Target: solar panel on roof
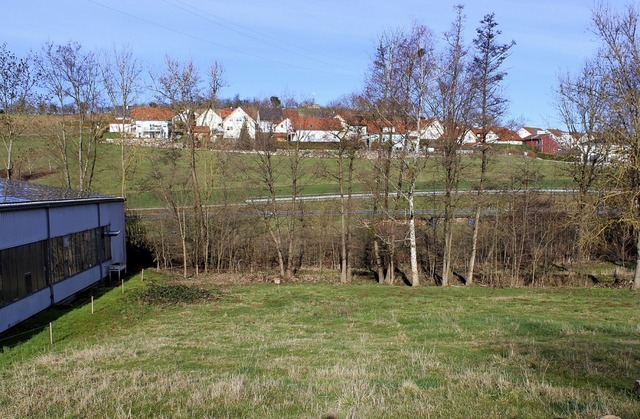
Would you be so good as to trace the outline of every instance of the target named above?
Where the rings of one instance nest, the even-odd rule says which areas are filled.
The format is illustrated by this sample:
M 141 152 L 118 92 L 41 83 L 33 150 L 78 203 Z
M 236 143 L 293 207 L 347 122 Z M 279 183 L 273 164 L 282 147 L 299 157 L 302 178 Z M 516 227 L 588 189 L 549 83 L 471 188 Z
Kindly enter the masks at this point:
M 0 179 L 0 204 L 19 203 L 49 201 L 74 200 L 78 199 L 101 198 L 106 196 L 95 193 L 70 189 L 28 182 L 5 179 Z

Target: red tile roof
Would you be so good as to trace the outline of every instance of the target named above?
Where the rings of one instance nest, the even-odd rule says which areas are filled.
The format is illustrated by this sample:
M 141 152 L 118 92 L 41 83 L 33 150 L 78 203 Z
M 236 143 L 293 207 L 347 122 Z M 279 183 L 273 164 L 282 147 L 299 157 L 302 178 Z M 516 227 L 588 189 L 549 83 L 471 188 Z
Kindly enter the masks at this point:
M 313 117 L 311 116 L 298 116 L 290 119 L 295 130 L 315 130 L 338 131 L 342 129 L 341 122 L 336 118 Z
M 172 110 L 167 108 L 153 107 L 136 107 L 131 109 L 131 115 L 132 119 L 137 120 L 158 120 L 167 121 L 172 119 L 174 114 Z

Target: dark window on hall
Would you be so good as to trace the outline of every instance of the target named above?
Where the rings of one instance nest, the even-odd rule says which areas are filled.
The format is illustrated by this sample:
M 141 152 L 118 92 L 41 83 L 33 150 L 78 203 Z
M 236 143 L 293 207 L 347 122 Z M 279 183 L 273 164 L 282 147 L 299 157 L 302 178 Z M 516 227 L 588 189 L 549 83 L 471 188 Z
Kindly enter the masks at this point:
M 46 240 L 6 249 L 0 251 L 0 306 L 10 303 L 42 289 L 47 286 L 46 277 Z
M 53 282 L 58 282 L 63 279 L 84 271 L 111 259 L 111 244 L 110 237 L 106 234 L 109 230 L 109 226 L 106 226 L 54 238 L 51 240 L 52 246 L 52 278 Z
M 0 250 L 0 306 L 8 304 L 47 287 L 47 255 L 48 247 L 47 240 L 27 244 L 7 249 Z M 89 269 L 101 263 L 111 260 L 111 237 L 107 234 L 111 226 L 107 226 L 62 236 L 50 238 L 50 257 L 51 281 L 55 283 Z

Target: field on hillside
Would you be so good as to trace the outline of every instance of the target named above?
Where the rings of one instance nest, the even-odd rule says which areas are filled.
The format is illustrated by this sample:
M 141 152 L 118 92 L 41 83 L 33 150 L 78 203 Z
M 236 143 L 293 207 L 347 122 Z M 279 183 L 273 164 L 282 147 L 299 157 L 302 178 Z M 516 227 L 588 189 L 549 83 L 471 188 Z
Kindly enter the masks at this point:
M 189 188 L 189 151 L 184 149 L 170 150 L 153 147 L 127 146 L 125 152 L 128 166 L 126 194 L 129 208 L 156 207 L 164 205 L 158 193 L 154 193 L 153 168 L 157 169 L 177 185 L 182 182 L 185 188 Z M 224 193 L 231 202 L 242 202 L 247 198 L 260 196 L 265 193 L 260 187 L 255 164 L 255 155 L 201 150 L 197 156 L 198 171 L 201 183 L 209 185 L 212 204 L 220 203 Z M 512 156 L 503 151 L 493 157 L 490 167 L 489 187 L 509 188 L 515 179 L 521 179 L 525 172 L 532 177 L 528 187 L 555 188 L 572 188 L 567 163 L 521 157 L 523 150 L 517 149 Z M 60 163 L 52 146 L 51 132 L 40 128 L 43 133 L 35 131 L 16 142 L 14 154 L 16 175 L 37 182 L 60 186 L 65 184 Z M 121 147 L 116 143 L 102 143 L 98 144 L 96 165 L 91 189 L 96 192 L 113 195 L 121 195 Z M 305 158 L 300 169 L 304 174 L 299 181 L 303 195 L 334 194 L 338 192 L 337 180 L 327 172 L 335 171 L 336 165 L 335 159 L 325 158 Z M 418 190 L 427 191 L 442 189 L 442 171 L 438 161 L 438 156 L 430 157 L 418 180 Z M 371 190 L 371 180 L 372 160 L 359 159 L 355 166 L 354 192 L 366 192 Z M 277 194 L 284 195 L 290 193 L 290 181 L 287 172 L 289 165 L 284 157 L 276 157 L 273 162 L 277 172 Z M 465 156 L 463 160 L 463 173 L 460 187 L 464 189 L 471 188 L 479 172 L 479 158 Z M 77 169 L 74 165 L 75 157 L 70 155 L 72 184 L 77 184 Z
M 137 274 L 119 288 L 107 290 L 95 300 L 93 315 L 86 294 L 74 307 L 46 313 L 39 321 L 53 319 L 54 345 L 49 345 L 49 327 L 19 342 L 4 339 L 0 362 L 0 417 L 340 417 L 554 417 L 597 418 L 609 413 L 625 418 L 640 417 L 640 400 L 630 392 L 634 381 L 640 378 L 640 328 L 639 293 L 624 289 L 527 289 L 396 287 L 363 284 L 341 285 L 301 283 L 278 285 L 270 283 L 226 285 L 204 280 L 176 280 L 158 272 L 146 271 L 144 283 Z

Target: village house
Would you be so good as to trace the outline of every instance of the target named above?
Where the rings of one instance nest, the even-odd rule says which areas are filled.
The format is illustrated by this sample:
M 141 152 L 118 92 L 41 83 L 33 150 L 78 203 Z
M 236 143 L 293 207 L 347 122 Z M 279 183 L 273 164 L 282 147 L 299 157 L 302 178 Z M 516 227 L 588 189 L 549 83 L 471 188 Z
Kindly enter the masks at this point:
M 489 144 L 522 145 L 522 139 L 517 132 L 505 127 L 489 127 L 486 133 L 485 143 Z M 472 130 L 476 139 L 476 143 L 482 143 L 483 132 L 482 128 L 476 128 Z
M 109 132 L 114 133 L 124 133 L 131 134 L 134 130 L 134 125 L 132 119 L 128 118 L 117 117 L 117 118 L 110 120 L 109 125 Z
M 156 107 L 135 107 L 131 109 L 131 117 L 134 122 L 134 130 L 136 138 L 155 138 L 168 139 L 170 134 L 172 123 L 173 113 L 172 109 Z
M 299 115 L 291 120 L 293 132 L 291 140 L 301 142 L 335 142 L 340 141 L 341 136 L 345 131 L 340 120 L 334 117 L 299 116 Z
M 523 145 L 533 148 L 542 153 L 551 154 L 555 154 L 558 152 L 559 148 L 558 144 L 552 137 L 549 133 L 540 134 L 527 137 L 522 140 Z
M 517 133 L 522 139 L 536 135 L 545 134 L 546 132 L 545 130 L 540 128 L 534 127 L 529 127 L 523 126 L 525 127 L 520 128 Z
M 228 139 L 239 139 L 244 127 L 247 131 L 247 135 L 251 138 L 255 138 L 256 130 L 256 119 L 241 107 L 238 107 L 234 109 L 227 109 L 221 110 L 221 114 L 220 116 L 224 118 L 222 124 L 223 138 Z
M 559 145 L 560 148 L 565 149 L 570 149 L 574 148 L 578 145 L 578 141 L 571 133 L 557 129 L 548 129 L 546 130 Z

